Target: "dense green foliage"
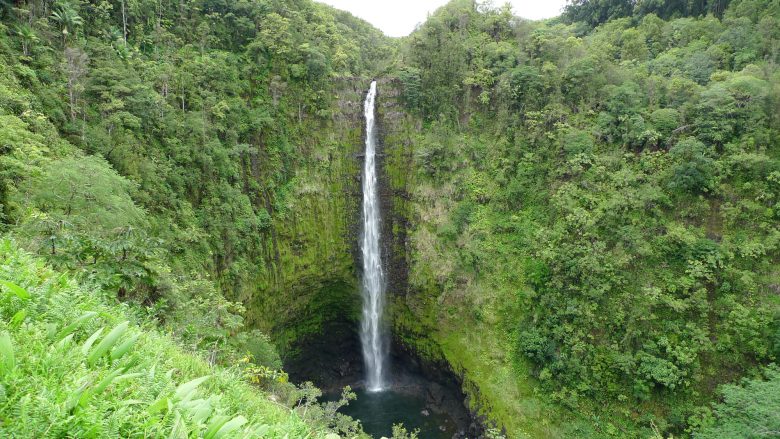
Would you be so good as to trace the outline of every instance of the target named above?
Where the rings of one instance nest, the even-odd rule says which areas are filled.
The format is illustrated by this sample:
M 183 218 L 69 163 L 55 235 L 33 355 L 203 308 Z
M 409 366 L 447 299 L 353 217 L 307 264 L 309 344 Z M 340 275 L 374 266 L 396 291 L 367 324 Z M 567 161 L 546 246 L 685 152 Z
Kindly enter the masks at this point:
M 641 18 L 648 14 L 653 14 L 664 19 L 677 18 L 689 16 L 696 17 L 706 15 L 710 13 L 720 18 L 731 0 L 642 0 L 638 1 L 622 0 L 571 0 L 564 9 L 562 18 L 568 22 L 582 22 L 595 26 L 616 18 L 631 17 Z
M 4 437 L 77 437 L 92 438 L 115 437 L 326 437 L 327 429 L 303 422 L 302 410 L 293 411 L 274 401 L 244 380 L 246 372 L 238 368 L 212 368 L 203 359 L 186 352 L 171 339 L 139 321 L 132 308 L 117 304 L 111 296 L 83 287 L 67 276 L 50 270 L 43 263 L 18 250 L 11 242 L 5 240 L 0 243 L 0 295 L 0 375 L 2 379 L 2 396 L 0 434 Z
M 754 438 L 776 436 L 780 430 L 780 371 L 775 367 L 764 370 L 765 380 L 744 380 L 741 386 L 735 385 L 725 385 L 722 390 L 724 402 L 715 405 L 715 413 L 717 421 L 703 428 L 694 436 L 698 439 L 711 438 L 737 437 Z
M 292 289 L 314 294 L 324 284 L 342 283 L 350 291 L 353 276 L 346 233 L 345 200 L 332 200 L 328 193 L 345 190 L 344 169 L 354 166 L 339 149 L 351 144 L 361 127 L 335 128 L 344 118 L 338 107 L 344 88 L 336 82 L 383 69 L 393 53 L 387 39 L 377 30 L 350 15 L 309 1 L 162 4 L 138 2 L 30 2 L 6 8 L 0 31 L 0 107 L 3 169 L 0 190 L 3 228 L 13 227 L 25 246 L 49 257 L 58 267 L 72 269 L 102 288 L 116 289 L 119 298 L 141 304 L 189 340 L 217 351 L 234 341 L 244 313 L 266 331 L 298 318 L 280 312 L 273 293 Z M 334 236 L 327 245 L 318 244 L 318 231 L 309 226 L 327 220 Z M 322 206 L 317 209 L 299 212 L 295 205 L 307 199 Z M 314 333 L 321 327 L 316 321 L 301 331 Z M 307 135 L 318 127 L 323 131 L 317 138 Z M 322 270 L 319 260 L 330 260 L 330 266 Z M 283 345 L 292 336 L 277 334 Z M 287 311 L 300 314 L 303 304 Z M 277 320 L 257 316 L 270 312 Z
M 554 21 L 535 23 L 514 20 L 506 9 L 482 8 L 466 0 L 444 6 L 411 36 L 402 53 L 407 67 L 399 76 L 405 105 L 428 122 L 421 133 L 409 133 L 407 156 L 417 171 L 402 184 L 414 201 L 402 204 L 412 226 L 411 295 L 401 300 L 401 310 L 418 316 L 398 325 L 416 333 L 432 332 L 446 346 L 452 335 L 482 329 L 476 340 L 499 339 L 491 349 L 482 340 L 474 355 L 487 355 L 516 372 L 496 383 L 476 366 L 474 373 L 482 389 L 505 388 L 532 373 L 548 396 L 584 414 L 614 412 L 611 421 L 596 421 L 600 433 L 654 426 L 679 435 L 698 422 L 697 407 L 706 402 L 715 386 L 778 359 L 780 251 L 780 118 L 780 5 L 772 1 L 732 1 L 720 19 L 701 10 L 657 15 L 651 11 L 611 14 L 588 23 L 596 28 Z M 497 391 L 488 398 L 519 437 L 531 422 L 511 418 L 519 409 Z M 592 2 L 571 4 L 567 19 L 587 20 L 572 11 L 628 2 Z M 460 345 L 443 354 L 465 365 L 474 363 Z M 531 435 L 573 434 L 547 431 Z
M 198 1 L 173 4 L 118 1 L 1 2 L 0 41 L 0 230 L 84 284 L 84 291 L 102 291 L 124 302 L 140 321 L 153 321 L 187 348 L 207 358 L 209 366 L 243 364 L 257 384 L 284 376 L 276 346 L 288 350 L 290 342 L 318 332 L 333 314 L 347 319 L 353 312 L 354 275 L 347 232 L 350 176 L 357 164 L 349 155 L 359 143 L 360 126 L 352 121 L 351 92 L 365 88 L 361 77 L 383 70 L 392 59 L 393 47 L 379 31 L 348 14 L 307 0 L 215 3 Z M 277 397 L 284 406 L 297 406 L 305 419 L 286 431 L 295 438 L 325 428 L 355 436 L 359 430 L 352 421 L 334 414 L 340 403 L 317 404 L 318 389 L 285 385 Z M 106 420 L 95 410 L 88 423 L 104 422 L 93 436 L 158 435 L 153 431 L 117 430 L 123 411 Z M 83 358 L 69 352 L 62 356 L 63 370 L 78 367 Z M 32 429 L 47 425 L 41 418 L 30 419 Z M 271 424 L 288 422 L 283 416 L 264 419 Z M 146 352 L 148 358 L 167 356 L 169 352 Z M 55 406 L 61 401 L 52 401 L 54 414 L 69 415 Z M 48 380 L 39 389 L 56 390 Z M 238 406 L 242 395 L 230 403 Z

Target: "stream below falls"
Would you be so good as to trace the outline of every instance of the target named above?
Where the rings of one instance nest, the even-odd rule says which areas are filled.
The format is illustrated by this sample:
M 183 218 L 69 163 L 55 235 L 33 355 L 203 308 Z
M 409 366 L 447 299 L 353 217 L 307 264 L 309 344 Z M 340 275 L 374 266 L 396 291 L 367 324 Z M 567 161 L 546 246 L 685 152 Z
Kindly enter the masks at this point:
M 375 437 L 391 437 L 393 424 L 401 423 L 409 430 L 419 430 L 418 436 L 422 438 L 439 439 L 450 439 L 458 433 L 458 426 L 449 414 L 434 410 L 427 396 L 390 389 L 380 392 L 371 392 L 360 389 L 356 391 L 358 399 L 342 410 L 343 413 L 361 421 L 364 431 Z

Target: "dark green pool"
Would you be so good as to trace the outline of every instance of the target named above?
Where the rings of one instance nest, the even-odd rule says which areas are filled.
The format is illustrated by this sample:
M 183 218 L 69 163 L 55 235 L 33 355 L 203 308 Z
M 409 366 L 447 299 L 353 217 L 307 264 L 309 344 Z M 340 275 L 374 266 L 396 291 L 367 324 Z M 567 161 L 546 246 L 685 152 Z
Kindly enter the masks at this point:
M 365 431 L 376 438 L 392 436 L 392 427 L 394 423 L 403 423 L 409 432 L 419 428 L 419 439 L 451 439 L 457 431 L 456 423 L 449 415 L 433 411 L 427 404 L 427 398 L 423 395 L 419 395 L 389 390 L 381 392 L 369 392 L 359 388 L 355 392 L 358 398 L 340 411 L 360 421 Z
M 361 422 L 365 432 L 378 439 L 391 436 L 393 424 L 402 423 L 409 432 L 419 429 L 419 439 L 456 439 L 479 437 L 481 427 L 478 420 L 473 418 L 465 405 L 465 397 L 455 376 L 450 371 L 437 369 L 432 364 L 425 367 L 417 358 L 401 350 L 391 351 L 390 370 L 387 376 L 388 389 L 374 394 L 365 390 L 365 373 L 359 337 L 348 330 L 339 331 L 331 328 L 320 338 L 311 339 L 298 347 L 302 354 L 286 358 L 285 366 L 292 382 L 301 383 L 311 381 L 324 392 L 323 401 L 339 401 L 343 387 L 350 386 L 357 395 L 357 399 L 339 411 Z

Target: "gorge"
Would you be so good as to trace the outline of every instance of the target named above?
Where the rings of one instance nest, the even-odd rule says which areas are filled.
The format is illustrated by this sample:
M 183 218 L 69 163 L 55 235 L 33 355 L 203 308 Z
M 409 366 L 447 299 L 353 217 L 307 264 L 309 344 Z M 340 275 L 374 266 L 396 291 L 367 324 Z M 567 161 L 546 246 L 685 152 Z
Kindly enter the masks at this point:
M 345 385 L 355 389 L 358 398 L 342 410 L 362 423 L 363 430 L 375 437 L 391 436 L 393 424 L 402 424 L 410 431 L 419 431 L 420 438 L 439 439 L 479 437 L 483 427 L 466 405 L 459 378 L 444 366 L 428 362 L 411 351 L 391 345 L 392 335 L 387 332 L 390 326 L 385 320 L 389 312 L 384 308 L 388 286 L 383 259 L 397 260 L 399 256 L 380 243 L 384 240 L 392 241 L 391 229 L 383 224 L 381 205 L 392 213 L 388 178 L 380 145 L 387 146 L 382 139 L 375 111 L 377 106 L 393 108 L 393 104 L 380 102 L 378 97 L 384 93 L 383 99 L 393 101 L 396 83 L 381 78 L 382 89 L 377 88 L 377 81 L 371 81 L 363 103 L 364 152 L 354 157 L 362 163 L 361 182 L 361 212 L 353 239 L 358 250 L 356 265 L 360 265 L 361 303 L 360 321 L 350 330 L 350 320 L 329 322 L 324 333 L 297 347 L 301 351 L 284 366 L 295 382 L 312 381 L 325 392 L 326 400 L 337 400 Z M 391 292 L 398 294 L 404 290 L 402 267 L 396 267 L 388 285 Z M 383 120 L 386 127 L 392 130 L 393 120 Z M 387 116 L 386 110 L 381 112 L 383 119 Z
M 473 0 L 452 0 L 404 38 L 391 38 L 350 14 L 310 0 L 183 0 L 178 2 L 103 0 L 0 0 L 0 419 L 1 437 L 230 437 L 317 438 L 383 436 L 432 438 L 745 438 L 780 430 L 780 371 L 780 31 L 780 5 L 776 0 L 628 1 L 571 0 L 561 16 L 539 22 L 521 19 L 509 8 Z M 406 432 L 390 424 L 404 419 Z

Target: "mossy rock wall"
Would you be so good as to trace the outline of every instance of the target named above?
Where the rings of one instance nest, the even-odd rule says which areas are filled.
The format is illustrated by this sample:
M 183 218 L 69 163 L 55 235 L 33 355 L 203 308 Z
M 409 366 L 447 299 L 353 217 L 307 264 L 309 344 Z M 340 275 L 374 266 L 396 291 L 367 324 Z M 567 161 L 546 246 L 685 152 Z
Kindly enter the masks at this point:
M 377 117 L 380 130 L 380 188 L 382 199 L 382 243 L 388 274 L 388 289 L 394 345 L 393 349 L 416 358 L 428 376 L 456 376 L 467 397 L 467 404 L 475 416 L 486 424 L 490 423 L 486 417 L 479 414 L 490 410 L 480 410 L 487 405 L 480 393 L 478 385 L 468 379 L 462 365 L 452 363 L 444 348 L 438 341 L 436 304 L 430 300 L 437 296 L 435 282 L 431 279 L 429 292 L 409 284 L 410 270 L 415 270 L 411 263 L 415 255 L 410 239 L 415 227 L 415 202 L 412 197 L 416 184 L 415 179 L 416 171 L 414 157 L 415 142 L 424 128 L 421 119 L 405 111 L 401 96 L 401 82 L 394 78 L 386 78 L 378 81 L 378 94 Z
M 413 182 L 410 177 L 414 175 L 412 154 L 414 134 L 421 128 L 419 120 L 404 111 L 400 96 L 400 82 L 393 78 L 382 78 L 377 85 L 377 104 L 376 113 L 379 130 L 378 164 L 379 168 L 379 181 L 382 217 L 382 235 L 383 259 L 386 265 L 388 281 L 388 294 L 392 296 L 405 295 L 408 288 L 408 232 L 411 226 L 411 208 L 409 190 Z
M 329 322 L 340 321 L 346 324 L 357 321 L 359 313 L 359 294 L 355 264 L 360 200 L 360 179 L 364 124 L 362 108 L 364 95 L 371 81 L 357 78 L 333 80 L 331 92 L 332 112 L 330 119 L 304 119 L 297 150 L 301 155 L 283 212 L 272 212 L 273 220 L 266 237 L 262 264 L 251 269 L 255 273 L 239 293 L 246 306 L 249 324 L 268 333 L 284 355 L 295 354 L 292 346 L 322 333 Z

